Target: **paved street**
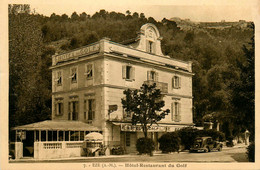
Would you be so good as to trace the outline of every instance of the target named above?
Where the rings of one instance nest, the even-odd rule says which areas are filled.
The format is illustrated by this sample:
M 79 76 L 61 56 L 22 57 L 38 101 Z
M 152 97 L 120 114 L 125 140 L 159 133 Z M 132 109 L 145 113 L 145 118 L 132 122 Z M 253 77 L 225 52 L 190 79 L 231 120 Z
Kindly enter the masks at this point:
M 87 157 L 73 158 L 50 160 L 45 160 L 37 161 L 30 159 L 23 159 L 19 161 L 9 161 L 15 163 L 20 163 L 24 162 L 28 163 L 47 162 L 72 162 L 74 163 L 79 162 L 83 163 L 96 162 L 169 162 L 167 163 L 174 162 L 249 162 L 247 161 L 246 152 L 246 148 L 244 147 L 236 147 L 234 148 L 223 148 L 222 152 L 215 151 L 207 153 L 193 153 L 185 152 L 166 154 L 158 153 L 160 152 L 156 153 L 152 157 L 148 155 L 138 155 L 134 154 L 130 155 L 116 155 L 97 157 Z

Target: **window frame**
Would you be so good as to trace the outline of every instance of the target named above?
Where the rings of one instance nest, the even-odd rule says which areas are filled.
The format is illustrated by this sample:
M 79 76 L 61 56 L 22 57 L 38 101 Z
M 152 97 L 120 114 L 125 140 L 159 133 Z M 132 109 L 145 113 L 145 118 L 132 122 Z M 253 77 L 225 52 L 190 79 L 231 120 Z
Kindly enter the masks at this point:
M 94 75 L 94 64 L 93 63 L 89 63 L 85 65 L 85 71 L 86 79 L 88 80 L 89 79 L 93 79 Z M 91 70 L 89 70 L 89 68 L 91 65 Z M 91 73 L 91 77 L 90 75 Z
M 71 82 L 72 84 L 77 83 L 78 76 L 77 72 L 78 74 L 78 70 L 77 67 L 72 67 L 71 70 L 71 75 L 70 73 L 71 77 L 70 75 Z
M 127 64 L 128 65 L 123 65 L 122 68 L 122 78 L 126 80 L 127 81 L 135 81 L 135 67 L 133 65 Z
M 55 104 L 54 102 L 55 107 L 54 105 L 55 109 L 55 116 L 62 116 L 64 113 L 64 106 L 63 99 L 55 99 Z
M 57 86 L 62 86 L 62 71 L 60 70 L 61 71 L 57 71 L 57 77 L 56 82 L 57 80 Z
M 79 120 L 79 110 L 80 106 L 79 106 L 80 104 L 78 98 L 78 97 L 75 99 L 73 99 L 69 100 L 68 105 L 68 120 L 73 120 L 77 120 L 75 121 Z M 74 108 L 73 110 L 74 107 L 73 102 L 75 105 L 75 110 L 73 113 Z M 75 115 L 75 119 L 74 119 L 74 115 Z
M 176 89 L 180 89 L 181 87 L 181 77 L 177 75 L 174 75 L 172 78 L 172 88 Z
M 159 75 L 158 71 L 153 70 L 149 70 L 148 72 L 147 70 L 147 80 L 149 81 L 150 80 L 151 81 L 158 82 L 159 76 Z
M 171 120 L 176 122 L 180 122 L 181 120 L 181 105 L 180 101 L 174 101 L 173 103 L 172 101 L 171 108 Z
M 92 98 L 86 98 L 88 99 L 84 99 L 84 120 L 87 121 L 91 121 L 95 120 L 96 102 L 95 104 L 96 100 Z

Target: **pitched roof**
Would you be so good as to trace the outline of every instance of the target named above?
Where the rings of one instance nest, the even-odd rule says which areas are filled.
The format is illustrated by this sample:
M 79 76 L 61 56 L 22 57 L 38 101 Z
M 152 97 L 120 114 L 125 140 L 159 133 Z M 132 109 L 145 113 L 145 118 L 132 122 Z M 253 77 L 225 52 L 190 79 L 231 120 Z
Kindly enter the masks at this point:
M 101 128 L 79 121 L 60 120 L 45 120 L 47 121 L 38 122 L 30 124 L 15 127 L 11 130 L 60 130 L 69 131 L 67 130 L 76 131 L 101 131 Z

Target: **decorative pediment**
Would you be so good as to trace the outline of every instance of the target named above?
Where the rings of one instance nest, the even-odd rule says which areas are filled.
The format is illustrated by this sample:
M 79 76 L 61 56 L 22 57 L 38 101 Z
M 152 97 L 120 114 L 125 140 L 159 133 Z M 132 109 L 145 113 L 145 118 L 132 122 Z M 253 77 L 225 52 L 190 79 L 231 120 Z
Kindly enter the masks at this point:
M 138 39 L 137 43 L 130 45 L 133 48 L 153 54 L 163 56 L 161 49 L 161 43 L 162 37 L 160 37 L 160 34 L 157 28 L 154 24 L 148 23 L 144 25 L 143 25 L 140 30 L 138 37 Z

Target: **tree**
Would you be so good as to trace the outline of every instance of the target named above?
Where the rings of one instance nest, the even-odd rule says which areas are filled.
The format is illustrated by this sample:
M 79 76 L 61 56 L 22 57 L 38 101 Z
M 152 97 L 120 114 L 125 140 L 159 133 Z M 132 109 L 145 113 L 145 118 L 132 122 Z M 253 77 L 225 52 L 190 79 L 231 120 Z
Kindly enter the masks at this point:
M 166 115 L 170 112 L 169 109 L 163 110 L 162 109 L 166 103 L 162 100 L 163 96 L 160 91 L 161 90 L 156 88 L 156 84 L 151 85 L 143 84 L 140 89 L 136 90 L 131 90 L 129 89 L 124 91 L 125 97 L 126 98 L 121 99 L 124 108 L 126 112 L 128 112 L 132 113 L 132 124 L 135 125 L 138 123 L 140 123 L 142 127 L 145 138 L 147 139 L 147 132 L 148 128 L 162 119 L 164 119 Z
M 34 16 L 28 12 L 29 6 L 27 5 L 9 5 L 9 127 L 13 127 L 19 125 L 26 124 L 48 119 L 50 117 L 51 109 L 51 84 L 50 86 L 51 79 L 51 75 L 46 62 L 51 60 L 50 55 L 43 60 L 43 48 L 42 31 L 39 23 Z M 22 9 L 27 9 L 24 11 L 20 10 Z M 45 77 L 48 73 L 49 77 Z
M 240 61 L 237 62 L 237 65 L 241 72 L 240 75 L 240 79 L 232 84 L 231 88 L 233 89 L 232 100 L 233 106 L 233 112 L 235 117 L 235 121 L 237 125 L 240 125 L 243 129 L 244 130 L 248 129 L 251 134 L 251 140 L 254 140 L 255 124 L 255 48 L 254 37 L 252 37 L 250 43 L 246 46 L 245 44 L 242 48 L 244 53 L 244 60 Z M 254 25 L 252 25 L 251 28 L 254 29 Z
M 73 12 L 71 16 L 71 20 L 75 21 L 79 19 L 79 14 L 78 16 L 77 12 Z

